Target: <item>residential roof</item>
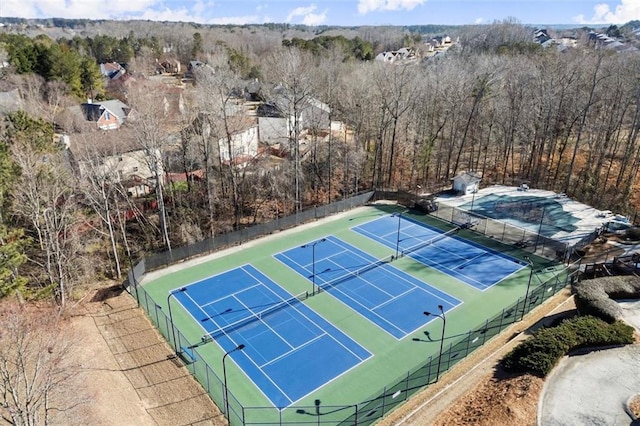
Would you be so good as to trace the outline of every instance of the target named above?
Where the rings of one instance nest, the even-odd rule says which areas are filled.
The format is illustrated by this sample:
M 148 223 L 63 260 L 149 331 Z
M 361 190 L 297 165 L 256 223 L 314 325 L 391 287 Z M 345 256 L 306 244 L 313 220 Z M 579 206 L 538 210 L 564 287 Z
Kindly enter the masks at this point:
M 130 108 L 125 104 L 118 100 L 107 100 L 109 101 L 95 102 L 89 102 L 81 104 L 82 111 L 86 119 L 90 121 L 97 121 L 103 113 L 105 109 L 117 117 L 120 122 L 124 121 L 130 112 Z
M 100 68 L 101 74 L 106 77 L 113 80 L 119 78 L 126 73 L 125 69 L 117 62 L 111 62 L 109 63 L 101 63 Z
M 119 100 L 110 100 L 99 102 L 100 106 L 101 105 L 115 115 L 121 120 L 124 120 L 128 115 L 130 111 L 130 107 L 125 104 Z

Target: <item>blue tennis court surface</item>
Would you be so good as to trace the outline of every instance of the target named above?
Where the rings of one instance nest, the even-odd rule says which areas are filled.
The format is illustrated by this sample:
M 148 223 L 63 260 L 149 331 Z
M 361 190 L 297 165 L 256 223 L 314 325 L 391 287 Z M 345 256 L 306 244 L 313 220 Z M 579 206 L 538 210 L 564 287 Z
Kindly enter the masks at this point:
M 390 264 L 383 262 L 376 263 L 376 259 L 370 255 L 333 236 L 325 238 L 275 255 L 276 258 L 342 302 L 399 340 L 421 327 L 431 320 L 423 315 L 423 311 L 437 311 L 437 305 L 443 305 L 445 312 L 461 304 L 459 300 L 397 269 Z
M 475 244 L 454 235 L 445 235 L 438 230 L 400 215 L 390 215 L 358 226 L 353 228 L 356 232 L 396 250 L 401 254 L 407 255 L 424 264 L 436 269 L 480 290 L 486 290 L 510 275 L 526 266 L 519 261 L 503 254 Z
M 372 356 L 369 352 L 288 292 L 250 265 L 246 265 L 186 286 L 172 294 L 202 327 L 206 336 L 216 341 L 226 353 L 244 343 L 244 350 L 233 352 L 229 355 L 275 406 L 283 408 L 288 406 Z

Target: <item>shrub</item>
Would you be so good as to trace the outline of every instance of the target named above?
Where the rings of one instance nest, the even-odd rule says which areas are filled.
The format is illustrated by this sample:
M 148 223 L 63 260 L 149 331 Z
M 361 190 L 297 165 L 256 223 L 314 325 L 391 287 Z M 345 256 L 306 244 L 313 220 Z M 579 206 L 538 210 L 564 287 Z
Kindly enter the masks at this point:
M 631 275 L 625 276 L 605 277 L 582 281 L 574 285 L 575 301 L 578 312 L 582 315 L 592 315 L 611 323 L 622 317 L 622 310 L 618 304 L 612 299 L 637 298 L 640 296 L 640 278 Z
M 640 227 L 631 227 L 626 230 L 625 234 L 628 240 L 631 240 L 635 241 L 640 240 Z
M 520 344 L 504 357 L 501 361 L 502 366 L 508 371 L 518 373 L 529 373 L 541 377 L 546 376 L 562 357 L 571 351 L 578 348 L 600 346 L 627 344 L 633 343 L 633 328 L 619 321 L 612 324 L 591 316 L 584 316 L 565 321 L 556 327 L 540 329 L 529 339 Z

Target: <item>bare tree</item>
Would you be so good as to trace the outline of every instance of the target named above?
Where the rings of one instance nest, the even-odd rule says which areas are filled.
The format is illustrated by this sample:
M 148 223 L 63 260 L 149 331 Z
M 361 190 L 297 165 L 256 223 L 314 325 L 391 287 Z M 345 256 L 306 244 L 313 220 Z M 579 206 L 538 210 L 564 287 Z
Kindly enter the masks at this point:
M 75 340 L 64 333 L 60 318 L 52 307 L 37 309 L 24 307 L 12 302 L 4 302 L 0 307 L 0 315 L 3 325 L 0 331 L 0 417 L 8 424 L 19 426 L 30 426 L 56 424 L 56 415 L 69 411 L 88 400 L 83 394 L 83 388 L 74 387 L 73 392 L 74 396 L 69 398 L 67 384 L 79 371 L 79 367 L 73 363 L 71 353 L 74 349 Z
M 12 157 L 21 172 L 12 189 L 13 201 L 13 213 L 27 223 L 38 244 L 39 250 L 29 252 L 29 261 L 38 266 L 43 274 L 44 280 L 37 278 L 38 284 L 46 283 L 46 288 L 52 290 L 59 303 L 64 307 L 67 295 L 71 292 L 74 279 L 78 274 L 78 245 L 75 226 L 77 210 L 73 195 L 74 191 L 73 180 L 66 166 L 64 154 L 53 142 L 47 134 L 38 139 L 37 134 L 38 123 L 23 115 L 20 120 L 15 121 L 9 135 Z
M 133 120 L 127 127 L 128 134 L 138 147 L 145 151 L 147 165 L 154 175 L 155 193 L 159 211 L 159 223 L 163 241 L 167 250 L 171 251 L 171 241 L 169 235 L 169 227 L 164 195 L 164 170 L 162 156 L 164 150 L 168 143 L 169 133 L 170 115 L 176 112 L 166 110 L 166 100 L 162 88 L 148 84 L 142 84 L 130 93 L 130 105 L 135 111 Z
M 239 163 L 242 145 L 236 141 L 237 136 L 249 128 L 255 120 L 246 116 L 240 105 L 243 87 L 239 77 L 228 65 L 226 61 L 221 60 L 225 57 L 218 57 L 218 61 L 210 61 L 207 67 L 197 71 L 196 75 L 200 98 L 199 105 L 204 108 L 207 122 L 210 130 L 210 137 L 204 143 L 214 145 L 210 147 L 203 147 L 205 152 L 214 152 L 218 157 L 215 162 L 220 167 L 224 193 L 229 190 L 230 202 L 234 219 L 234 227 L 238 228 L 243 208 L 240 189 L 241 167 Z
M 264 66 L 266 79 L 274 85 L 268 93 L 275 102 L 288 121 L 289 141 L 290 150 L 293 154 L 293 179 L 295 211 L 300 211 L 302 207 L 302 199 L 301 195 L 302 179 L 300 144 L 300 138 L 304 124 L 302 119 L 303 111 L 309 106 L 308 101 L 316 92 L 316 82 L 313 75 L 314 58 L 305 52 L 294 48 L 287 48 L 271 54 L 265 61 Z

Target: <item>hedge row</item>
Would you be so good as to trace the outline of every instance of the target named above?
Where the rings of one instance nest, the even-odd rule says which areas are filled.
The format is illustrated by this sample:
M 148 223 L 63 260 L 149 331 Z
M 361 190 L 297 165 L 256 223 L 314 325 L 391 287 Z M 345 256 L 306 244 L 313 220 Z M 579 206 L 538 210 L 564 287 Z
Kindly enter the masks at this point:
M 540 329 L 529 339 L 520 344 L 504 357 L 501 362 L 503 367 L 508 371 L 516 373 L 529 373 L 542 377 L 546 376 L 562 357 L 571 351 L 580 348 L 629 344 L 633 343 L 633 327 L 619 321 L 610 324 L 600 319 L 590 316 L 582 316 L 564 321 L 555 327 Z
M 592 315 L 602 319 L 608 322 L 614 322 L 622 317 L 622 310 L 620 306 L 614 299 L 634 299 L 640 297 L 640 278 L 632 275 L 627 276 L 615 276 L 584 280 L 575 284 L 573 290 L 575 294 L 575 300 L 576 306 L 580 315 Z

